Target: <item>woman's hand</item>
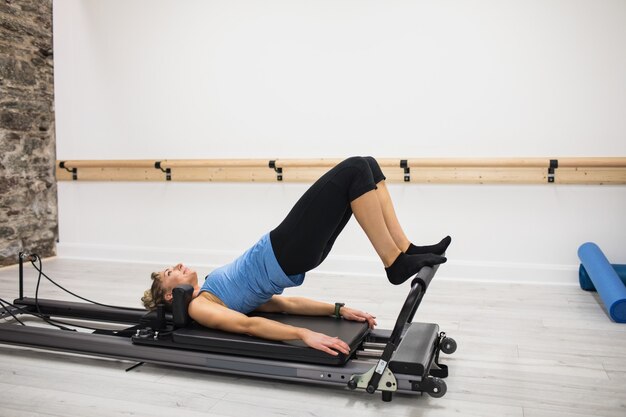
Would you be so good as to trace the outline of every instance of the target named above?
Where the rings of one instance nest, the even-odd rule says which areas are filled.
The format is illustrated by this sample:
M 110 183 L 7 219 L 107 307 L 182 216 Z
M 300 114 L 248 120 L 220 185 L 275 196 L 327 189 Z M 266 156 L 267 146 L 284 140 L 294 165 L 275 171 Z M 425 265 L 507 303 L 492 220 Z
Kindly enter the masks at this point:
M 340 315 L 347 320 L 358 321 L 362 322 L 367 321 L 370 328 L 374 328 L 377 324 L 375 319 L 376 317 L 371 315 L 371 314 L 347 307 L 343 306 L 340 310 Z
M 338 355 L 337 351 L 338 351 L 347 355 L 350 353 L 350 349 L 348 345 L 337 337 L 333 337 L 306 329 L 302 328 L 303 331 L 301 339 L 310 347 L 323 351 L 331 355 L 336 356 Z

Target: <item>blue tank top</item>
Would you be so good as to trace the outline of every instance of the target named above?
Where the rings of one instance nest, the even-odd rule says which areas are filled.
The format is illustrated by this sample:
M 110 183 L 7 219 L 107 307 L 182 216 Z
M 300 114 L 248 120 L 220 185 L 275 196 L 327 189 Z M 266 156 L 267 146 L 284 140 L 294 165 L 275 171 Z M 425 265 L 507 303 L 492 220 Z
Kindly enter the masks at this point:
M 228 308 L 245 314 L 250 312 L 270 300 L 273 295 L 282 293 L 285 288 L 301 285 L 305 277 L 304 273 L 293 275 L 286 275 L 280 266 L 275 256 L 268 233 L 261 237 L 259 241 L 233 262 L 213 270 L 206 278 L 199 292 L 207 291 L 218 297 Z

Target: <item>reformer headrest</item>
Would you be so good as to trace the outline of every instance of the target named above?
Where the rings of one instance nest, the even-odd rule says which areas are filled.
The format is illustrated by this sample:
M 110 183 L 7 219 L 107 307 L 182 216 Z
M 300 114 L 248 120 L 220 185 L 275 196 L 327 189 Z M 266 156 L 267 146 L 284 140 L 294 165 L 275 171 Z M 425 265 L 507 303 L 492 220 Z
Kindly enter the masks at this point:
M 188 313 L 188 307 L 193 295 L 194 287 L 188 284 L 183 284 L 174 288 L 172 294 L 173 294 L 172 303 L 172 312 L 174 327 L 179 328 L 185 327 L 191 323 L 191 319 Z

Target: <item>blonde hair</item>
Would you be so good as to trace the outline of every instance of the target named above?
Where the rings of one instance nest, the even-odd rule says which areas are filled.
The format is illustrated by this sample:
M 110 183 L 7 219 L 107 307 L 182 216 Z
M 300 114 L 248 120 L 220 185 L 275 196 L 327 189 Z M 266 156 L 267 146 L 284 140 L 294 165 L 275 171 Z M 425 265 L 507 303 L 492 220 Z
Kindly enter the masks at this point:
M 151 275 L 152 283 L 151 288 L 146 290 L 141 300 L 145 308 L 151 311 L 156 310 L 158 304 L 166 304 L 165 297 L 165 291 L 162 285 L 162 278 L 160 272 L 153 272 Z

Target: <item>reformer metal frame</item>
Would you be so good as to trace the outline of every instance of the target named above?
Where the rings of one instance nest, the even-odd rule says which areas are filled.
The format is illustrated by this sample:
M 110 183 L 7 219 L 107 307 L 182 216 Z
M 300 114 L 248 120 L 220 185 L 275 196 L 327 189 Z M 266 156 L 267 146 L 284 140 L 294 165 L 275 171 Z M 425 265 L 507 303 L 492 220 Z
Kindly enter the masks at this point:
M 443 396 L 447 388 L 443 380 L 447 375 L 447 367 L 439 363 L 439 355 L 445 340 L 455 342 L 439 331 L 439 326 L 435 324 L 411 322 L 428 287 L 438 268 L 423 267 L 411 283 L 411 288 L 392 331 L 377 329 L 368 333 L 353 356 L 342 366 L 321 365 L 238 356 L 156 346 L 149 346 L 133 343 L 130 337 L 124 337 L 83 332 L 74 332 L 42 327 L 21 326 L 11 323 L 0 323 L 0 342 L 89 355 L 116 358 L 125 360 L 200 369 L 208 371 L 308 383 L 327 384 L 365 390 L 370 393 L 380 391 L 384 401 L 391 401 L 393 392 L 412 394 L 426 392 L 435 397 Z M 147 311 L 142 309 L 108 308 L 90 304 L 38 299 L 38 310 L 44 315 L 125 324 L 138 324 Z M 11 310 L 15 315 L 36 311 L 34 299 L 23 297 L 23 260 L 28 258 L 20 253 L 19 264 L 19 298 L 13 302 L 19 308 Z M 409 370 L 406 363 L 394 370 L 394 359 L 416 357 L 424 358 L 418 361 L 421 371 Z M 415 346 L 401 346 L 404 337 L 412 343 L 419 344 L 420 352 L 415 352 Z M 7 315 L 3 311 L 0 318 Z

